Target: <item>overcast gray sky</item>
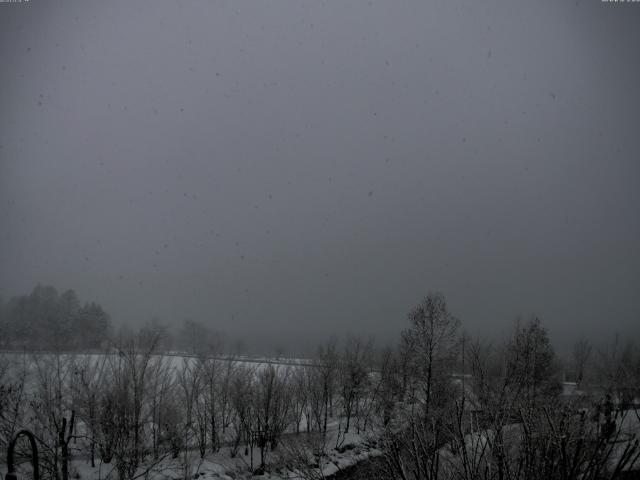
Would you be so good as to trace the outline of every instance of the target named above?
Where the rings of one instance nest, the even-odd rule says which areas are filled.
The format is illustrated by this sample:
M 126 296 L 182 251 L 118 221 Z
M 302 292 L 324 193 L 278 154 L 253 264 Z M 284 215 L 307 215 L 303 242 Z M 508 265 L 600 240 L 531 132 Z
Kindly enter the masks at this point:
M 155 315 L 167 323 L 191 318 L 268 346 L 312 343 L 329 333 L 360 332 L 387 341 L 406 325 L 406 312 L 428 291 L 442 291 L 469 332 L 490 337 L 506 330 L 517 315 L 538 314 L 557 339 L 586 335 L 598 338 L 614 331 L 639 333 L 640 312 L 640 4 L 606 4 L 598 0 L 560 1 L 167 1 L 163 0 L 50 2 L 0 3 L 0 294 L 5 298 L 30 291 L 37 282 L 75 289 L 82 299 L 100 301 L 117 322 L 140 324 Z

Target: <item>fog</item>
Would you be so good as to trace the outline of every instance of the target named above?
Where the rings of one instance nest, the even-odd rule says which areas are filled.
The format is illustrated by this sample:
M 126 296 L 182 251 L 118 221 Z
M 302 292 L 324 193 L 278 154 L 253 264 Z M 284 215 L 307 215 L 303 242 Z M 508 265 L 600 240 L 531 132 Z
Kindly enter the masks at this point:
M 640 6 L 599 1 L 369 2 L 247 2 L 90 1 L 0 3 L 0 294 L 4 299 L 30 291 L 37 283 L 75 289 L 82 298 L 100 301 L 116 323 L 140 325 L 154 316 L 169 324 L 194 319 L 263 348 L 281 346 L 291 351 L 334 333 L 359 332 L 391 344 L 406 323 L 406 312 L 431 290 L 445 293 L 451 310 L 471 333 L 491 338 L 508 330 L 517 316 L 539 315 L 558 345 L 583 335 L 594 339 L 640 331 L 640 137 L 637 130 L 640 107 Z

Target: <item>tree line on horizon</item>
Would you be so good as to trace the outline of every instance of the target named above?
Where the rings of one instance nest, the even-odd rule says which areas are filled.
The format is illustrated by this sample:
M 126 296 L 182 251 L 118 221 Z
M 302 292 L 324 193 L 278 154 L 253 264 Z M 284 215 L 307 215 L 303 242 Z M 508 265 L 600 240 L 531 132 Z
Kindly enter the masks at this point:
M 573 365 L 580 392 L 568 394 L 562 390 L 562 368 L 540 319 L 517 323 L 511 336 L 500 342 L 488 343 L 463 334 L 460 321 L 450 313 L 443 294 L 429 294 L 407 314 L 408 323 L 396 346 L 380 349 L 361 337 L 331 338 L 317 346 L 316 354 L 303 365 L 252 364 L 232 355 L 219 359 L 223 346 L 196 322 L 184 323 L 181 342 L 191 342 L 193 357 L 166 355 L 166 330 L 158 321 L 148 323 L 137 331 L 120 330 L 105 351 L 119 355 L 80 355 L 48 354 L 0 355 L 0 448 L 4 447 L 19 428 L 29 428 L 36 434 L 42 447 L 44 479 L 67 480 L 74 477 L 72 460 L 81 456 L 95 466 L 111 464 L 119 480 L 162 477 L 172 467 L 183 480 L 193 479 L 207 454 L 221 453 L 244 460 L 248 474 L 285 471 L 305 480 L 324 480 L 322 468 L 330 463 L 332 452 L 344 452 L 348 432 L 357 434 L 383 455 L 380 478 L 398 480 L 578 479 L 621 478 L 622 471 L 638 465 L 640 454 L 637 433 L 628 432 L 629 423 L 640 422 L 640 348 L 636 345 L 597 350 L 584 342 L 577 343 Z
M 0 296 L 0 350 L 68 352 L 91 351 L 103 351 L 108 348 L 115 346 L 120 339 L 134 335 L 134 329 L 127 324 L 115 325 L 107 311 L 96 301 L 82 302 L 74 290 L 70 289 L 60 292 L 54 286 L 38 284 L 30 293 L 14 296 L 5 302 Z M 222 343 L 222 335 L 200 322 L 186 319 L 175 331 L 155 318 L 143 324 L 140 330 L 159 334 L 162 339 L 160 347 L 163 351 L 178 350 L 191 353 Z M 244 350 L 243 343 L 239 342 L 234 348 L 240 351 Z
M 60 292 L 54 286 L 38 284 L 30 293 L 13 296 L 7 302 L 0 296 L 0 350 L 23 351 L 77 352 L 86 351 L 103 351 L 108 348 L 114 348 L 119 340 L 136 334 L 136 328 L 126 323 L 116 324 L 108 313 L 97 301 L 82 302 L 73 288 Z M 193 354 L 205 350 L 215 348 L 218 353 L 222 353 L 218 347 L 225 344 L 224 334 L 197 320 L 186 319 L 182 322 L 174 325 L 167 325 L 154 317 L 140 326 L 139 331 L 158 334 L 162 340 L 158 347 L 162 352 L 177 351 Z M 241 337 L 229 344 L 225 353 L 242 354 L 247 353 L 247 345 Z M 283 357 L 284 348 L 273 348 L 275 357 Z
M 29 294 L 18 295 L 11 298 L 5 303 L 0 298 L 0 350 L 55 351 L 95 350 L 104 348 L 113 331 L 111 318 L 101 305 L 93 301 L 82 303 L 74 290 L 69 289 L 60 293 L 52 286 L 37 285 Z

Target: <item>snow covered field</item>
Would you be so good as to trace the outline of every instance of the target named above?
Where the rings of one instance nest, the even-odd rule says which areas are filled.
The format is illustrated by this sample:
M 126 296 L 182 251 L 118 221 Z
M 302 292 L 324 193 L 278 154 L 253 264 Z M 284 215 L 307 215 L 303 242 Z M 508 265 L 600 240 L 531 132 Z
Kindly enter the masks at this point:
M 266 477 L 291 478 L 319 478 L 330 475 L 380 452 L 366 444 L 368 432 L 344 433 L 344 426 L 337 416 L 328 417 L 326 435 L 317 432 L 307 433 L 308 425 L 307 411 L 300 414 L 295 427 L 290 419 L 277 447 L 269 450 L 264 471 L 257 472 Z M 226 479 L 245 478 L 255 474 L 260 463 L 261 453 L 258 445 L 238 445 L 234 438 L 233 421 L 229 421 L 225 432 L 220 433 L 218 450 L 213 454 L 209 448 L 202 459 L 195 441 L 192 437 L 175 457 L 166 449 L 155 460 L 147 440 L 148 453 L 139 466 L 137 475 L 146 479 L 195 478 L 221 478 Z M 23 384 L 21 400 L 25 420 L 32 416 L 46 383 L 55 378 L 72 390 L 75 378 L 88 371 L 93 376 L 122 360 L 120 354 L 47 354 L 1 353 L 2 366 L 1 377 L 5 384 Z M 74 438 L 70 444 L 71 455 L 69 467 L 70 478 L 96 480 L 117 478 L 116 461 L 104 462 L 96 452 L 93 468 L 88 452 L 91 431 L 86 419 L 80 414 L 74 425 Z M 217 357 L 210 360 L 221 373 L 228 369 L 248 372 L 256 379 L 269 368 L 273 368 L 279 378 L 290 378 L 295 370 L 312 365 L 309 360 L 238 357 Z M 200 361 L 196 357 L 177 352 L 162 355 L 152 355 L 149 364 L 162 365 L 163 372 L 169 372 L 170 382 L 178 386 L 185 372 L 193 372 Z M 144 430 L 146 435 L 162 426 L 147 420 Z M 152 383 L 157 372 L 151 368 L 148 382 Z M 6 465 L 0 464 L 0 472 L 6 473 Z M 20 427 L 32 428 L 28 423 Z M 71 403 L 65 408 L 72 408 Z

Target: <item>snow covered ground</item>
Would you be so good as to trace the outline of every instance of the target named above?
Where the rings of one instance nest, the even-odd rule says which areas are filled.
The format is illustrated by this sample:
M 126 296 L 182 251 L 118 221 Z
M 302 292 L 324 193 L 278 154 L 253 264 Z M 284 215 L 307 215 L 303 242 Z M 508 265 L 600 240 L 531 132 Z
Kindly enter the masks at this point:
M 175 459 L 164 457 L 159 461 L 155 462 L 150 458 L 140 467 L 138 475 L 146 480 L 172 480 L 188 478 L 207 480 L 232 480 L 252 478 L 275 479 L 306 479 L 327 477 L 369 458 L 381 455 L 380 451 L 367 445 L 366 438 L 355 433 L 350 433 L 341 436 L 340 448 L 335 448 L 338 432 L 337 421 L 330 425 L 326 440 L 326 456 L 299 469 L 292 466 L 291 452 L 287 447 L 287 442 L 297 442 L 308 445 L 312 443 L 317 446 L 319 441 L 319 434 L 313 434 L 311 438 L 305 433 L 287 435 L 281 446 L 269 452 L 265 471 L 255 474 L 260 462 L 260 453 L 258 448 L 254 448 L 253 452 L 246 451 L 242 445 L 234 459 L 231 454 L 231 445 L 225 445 L 216 453 L 207 453 L 202 460 L 195 449 L 182 453 Z M 70 477 L 75 480 L 102 480 L 117 479 L 114 462 L 107 464 L 97 460 L 95 468 L 91 467 L 89 458 L 76 458 L 70 464 Z M 0 471 L 4 477 L 6 465 L 0 463 Z M 250 466 L 252 453 L 253 455 L 253 474 Z
M 320 434 L 286 433 L 279 446 L 274 451 L 268 451 L 265 472 L 257 476 L 265 478 L 305 479 L 326 477 L 372 456 L 381 455 L 380 451 L 367 445 L 365 436 L 352 432 L 345 434 L 341 432 L 338 419 L 332 418 L 327 425 L 327 434 L 323 441 Z M 232 480 L 253 477 L 260 464 L 260 452 L 257 447 L 247 452 L 243 443 L 233 457 L 231 444 L 227 440 L 216 454 L 208 452 L 202 460 L 196 447 L 182 452 L 175 460 L 168 455 L 155 462 L 148 456 L 137 474 L 145 480 L 162 480 L 192 478 Z M 9 353 L 5 352 L 1 355 L 9 367 L 5 374 L 4 380 L 15 379 L 21 372 L 26 372 L 25 393 L 27 399 L 35 388 L 37 371 L 36 360 L 53 360 L 54 354 Z M 92 468 L 84 446 L 83 453 L 73 456 L 70 466 L 70 477 L 75 480 L 102 480 L 117 479 L 114 462 L 104 463 L 98 458 Z M 283 359 L 244 357 L 218 357 L 217 361 L 224 363 L 231 361 L 237 366 L 243 366 L 257 372 L 269 365 L 273 365 L 282 372 L 312 363 L 306 359 Z M 88 363 L 94 365 L 108 358 L 103 354 L 62 354 L 60 358 L 63 362 L 72 358 L 80 365 Z M 179 371 L 183 364 L 197 361 L 195 357 L 181 352 L 172 352 L 164 355 L 169 365 Z M 305 445 L 309 449 L 325 451 L 325 455 L 319 458 L 309 455 L 310 461 L 300 463 L 300 458 L 290 458 L 300 453 L 298 447 L 290 449 L 288 445 Z M 0 455 L 0 473 L 3 477 L 6 472 L 5 454 Z M 76 433 L 82 435 L 84 428 L 82 420 L 77 420 Z M 306 430 L 306 420 L 303 415 L 301 430 Z M 83 441 L 79 439 L 78 448 Z

